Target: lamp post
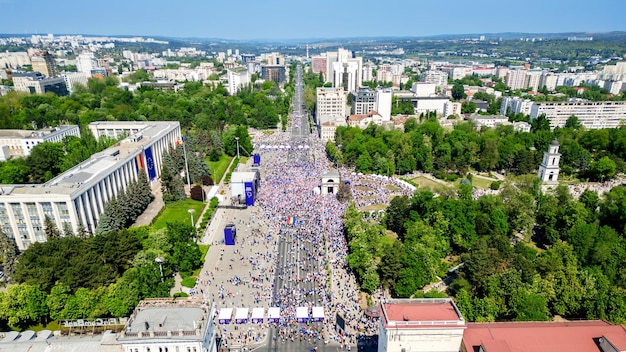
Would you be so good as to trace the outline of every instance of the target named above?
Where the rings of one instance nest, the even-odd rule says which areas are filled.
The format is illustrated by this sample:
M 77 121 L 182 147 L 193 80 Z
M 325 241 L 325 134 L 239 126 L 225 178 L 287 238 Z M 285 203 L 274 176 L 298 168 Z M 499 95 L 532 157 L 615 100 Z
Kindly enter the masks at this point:
M 188 209 L 189 214 L 190 212 L 190 216 L 191 226 L 194 227 L 195 227 L 193 216 L 193 214 L 195 211 L 195 209 Z
M 162 283 L 164 280 L 163 276 L 162 263 L 164 259 L 163 257 L 156 257 L 155 260 L 159 265 L 160 271 L 161 279 Z
M 237 159 L 241 158 L 240 157 L 239 146 L 239 137 L 235 137 L 237 145 Z

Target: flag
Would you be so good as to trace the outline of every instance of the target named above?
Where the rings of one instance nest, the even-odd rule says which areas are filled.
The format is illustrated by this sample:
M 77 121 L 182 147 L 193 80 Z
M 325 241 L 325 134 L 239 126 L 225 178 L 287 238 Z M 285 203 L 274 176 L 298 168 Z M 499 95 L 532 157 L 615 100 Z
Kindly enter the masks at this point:
M 181 145 L 184 141 L 184 136 L 180 136 L 182 137 L 176 141 L 176 145 Z
M 288 217 L 287 221 L 287 225 L 292 225 L 292 227 L 295 223 L 296 221 L 296 218 L 294 217 Z

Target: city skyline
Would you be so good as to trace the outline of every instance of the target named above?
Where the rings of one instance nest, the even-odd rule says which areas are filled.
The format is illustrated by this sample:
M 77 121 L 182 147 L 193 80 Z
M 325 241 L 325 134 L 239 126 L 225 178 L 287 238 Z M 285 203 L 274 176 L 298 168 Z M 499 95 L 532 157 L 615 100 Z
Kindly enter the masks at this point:
M 588 2 L 573 0 L 565 6 L 561 3 L 532 0 L 523 3 L 527 16 L 512 16 L 513 10 L 499 1 L 487 0 L 477 4 L 468 4 L 459 0 L 449 0 L 443 8 L 441 2 L 427 1 L 416 4 L 407 0 L 399 0 L 383 9 L 382 4 L 371 0 L 340 2 L 321 0 L 314 3 L 299 4 L 283 0 L 260 2 L 243 0 L 235 7 L 227 3 L 209 3 L 197 0 L 189 0 L 174 10 L 171 2 L 156 0 L 150 4 L 112 0 L 104 6 L 86 8 L 84 2 L 68 0 L 62 4 L 32 0 L 0 0 L 0 10 L 12 16 L 5 16 L 0 24 L 0 32 L 9 34 L 32 33 L 115 35 L 132 35 L 189 38 L 215 38 L 235 40 L 308 39 L 363 37 L 415 37 L 441 35 L 518 32 L 523 33 L 603 32 L 626 30 L 622 15 L 626 9 L 626 2 L 613 2 L 604 6 L 590 7 Z

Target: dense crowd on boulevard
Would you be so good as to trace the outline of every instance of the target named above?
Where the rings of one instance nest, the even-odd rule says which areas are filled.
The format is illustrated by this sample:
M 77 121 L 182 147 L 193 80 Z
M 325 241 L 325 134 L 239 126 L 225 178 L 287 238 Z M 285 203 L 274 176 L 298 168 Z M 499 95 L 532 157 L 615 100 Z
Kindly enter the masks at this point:
M 277 132 L 271 135 L 259 134 L 253 139 L 256 145 L 292 147 L 275 148 L 267 147 L 261 151 L 261 183 L 251 218 L 234 218 L 235 225 L 251 229 L 250 234 L 235 246 L 221 246 L 220 255 L 228 251 L 229 260 L 220 262 L 212 271 L 205 271 L 198 279 L 195 291 L 216 301 L 218 308 L 259 307 L 281 307 L 281 323 L 245 324 L 224 324 L 219 327 L 223 346 L 239 345 L 249 348 L 264 339 L 270 325 L 275 325 L 277 333 L 272 338 L 278 343 L 289 341 L 308 341 L 313 344 L 337 341 L 344 347 L 354 346 L 358 340 L 378 334 L 378 321 L 366 315 L 361 303 L 358 286 L 346 260 L 348 249 L 343 233 L 342 219 L 347 203 L 340 203 L 334 195 L 323 196 L 319 194 L 321 175 L 330 170 L 331 165 L 327 160 L 323 146 L 315 143 L 305 150 L 296 150 L 287 133 Z M 392 194 L 410 194 L 412 190 L 393 178 L 355 174 L 346 169 L 339 169 L 343 181 L 348 181 L 358 207 L 388 203 Z M 296 323 L 296 307 L 309 307 L 324 306 L 324 323 Z M 278 247 L 279 240 L 287 241 L 286 265 L 281 268 Z M 247 267 L 247 275 L 228 275 L 232 266 Z M 336 330 L 337 314 L 345 321 L 344 329 Z M 295 277 L 296 270 L 305 268 L 306 275 Z M 276 275 L 281 278 L 282 287 L 274 287 Z M 375 292 L 374 297 L 375 302 L 382 298 L 382 292 Z M 308 247 L 319 250 L 305 250 L 305 243 L 312 244 Z

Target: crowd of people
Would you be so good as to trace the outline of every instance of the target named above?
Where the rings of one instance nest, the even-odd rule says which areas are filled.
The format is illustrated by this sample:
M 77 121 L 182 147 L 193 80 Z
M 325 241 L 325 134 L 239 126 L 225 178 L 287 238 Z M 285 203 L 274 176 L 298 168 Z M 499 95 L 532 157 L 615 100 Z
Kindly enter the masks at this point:
M 206 292 L 205 296 L 215 301 L 218 309 L 245 307 L 280 307 L 280 323 L 246 324 L 220 324 L 220 335 L 223 346 L 252 346 L 265 340 L 269 327 L 274 327 L 276 333 L 271 337 L 277 344 L 292 341 L 307 341 L 314 345 L 334 341 L 346 349 L 378 333 L 378 319 L 368 316 L 356 280 L 347 263 L 348 248 L 343 232 L 342 218 L 348 203 L 340 203 L 334 194 L 320 195 L 321 175 L 330 170 L 332 165 L 327 159 L 323 145 L 312 138 L 313 142 L 293 141 L 289 133 L 275 132 L 271 134 L 255 134 L 253 141 L 261 154 L 260 184 L 251 216 L 236 215 L 233 221 L 237 227 L 237 244 L 233 246 L 220 245 L 219 264 L 200 275 L 195 290 L 198 294 Z M 340 168 L 341 181 L 350 185 L 354 200 L 359 207 L 378 204 L 387 205 L 393 195 L 410 195 L 413 190 L 412 186 L 390 177 L 357 174 L 345 168 Z M 309 322 L 297 322 L 297 307 L 306 307 L 310 310 L 320 306 L 324 308 L 324 322 Z M 245 269 L 246 274 L 233 274 L 232 267 Z M 383 296 L 381 291 L 373 295 L 376 304 Z M 297 148 L 305 143 L 306 148 Z

